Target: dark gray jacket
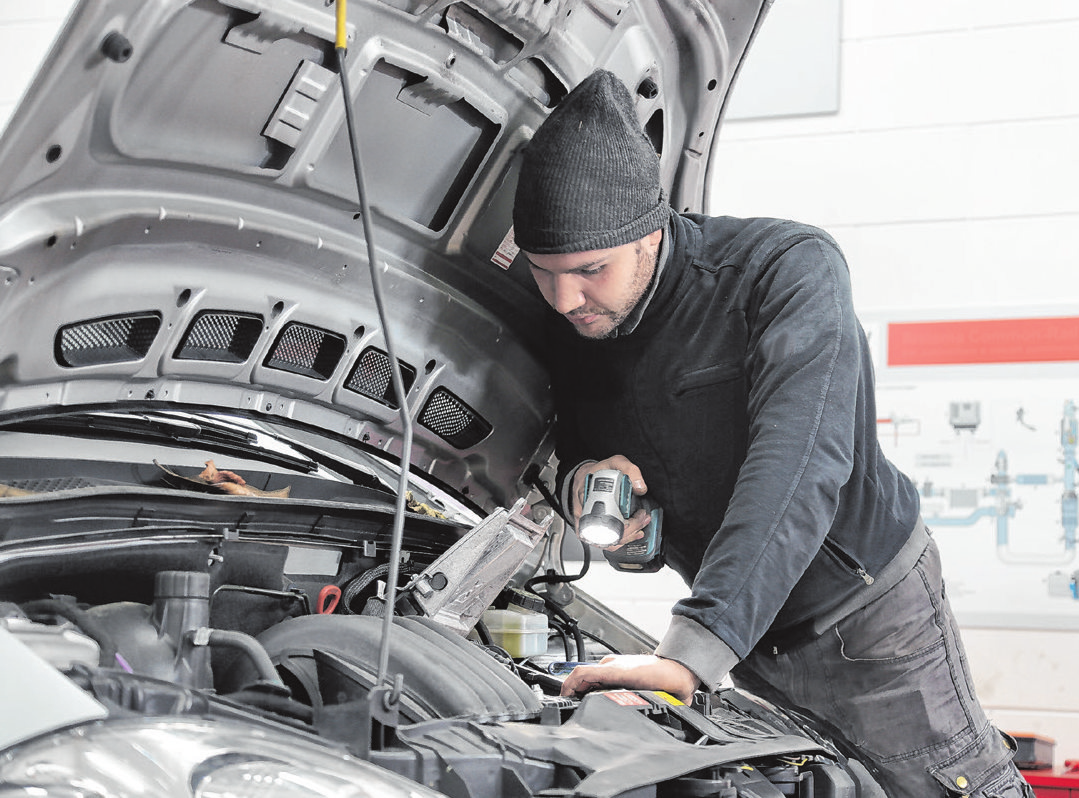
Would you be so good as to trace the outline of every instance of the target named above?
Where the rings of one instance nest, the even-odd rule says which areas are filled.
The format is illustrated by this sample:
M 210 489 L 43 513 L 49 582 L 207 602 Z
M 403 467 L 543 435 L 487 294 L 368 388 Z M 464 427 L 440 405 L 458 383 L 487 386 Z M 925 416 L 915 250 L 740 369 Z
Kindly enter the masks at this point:
M 696 660 L 719 658 L 723 674 L 766 636 L 805 627 L 867 587 L 901 549 L 918 521 L 918 497 L 913 484 L 884 457 L 877 442 L 872 367 L 866 337 L 854 314 L 847 266 L 834 240 L 816 228 L 783 220 L 718 218 L 675 215 L 668 230 L 668 259 L 651 300 L 634 332 L 601 342 L 581 338 L 563 321 L 552 330 L 558 449 L 563 475 L 580 461 L 622 454 L 641 467 L 651 495 L 664 507 L 664 558 L 692 587 L 691 595 L 674 606 L 674 622 L 659 652 L 688 664 L 706 683 L 712 675 Z M 722 652 L 683 653 L 718 638 Z

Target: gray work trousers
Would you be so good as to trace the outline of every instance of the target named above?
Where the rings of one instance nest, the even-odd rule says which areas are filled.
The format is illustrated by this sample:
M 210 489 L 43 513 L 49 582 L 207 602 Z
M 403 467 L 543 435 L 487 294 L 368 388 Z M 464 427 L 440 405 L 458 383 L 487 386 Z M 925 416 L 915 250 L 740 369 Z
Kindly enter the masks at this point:
M 731 672 L 735 685 L 776 704 L 810 716 L 850 747 L 849 753 L 864 764 L 891 798 L 931 798 L 947 796 L 974 796 L 990 798 L 1032 798 L 1033 792 L 1012 762 L 1015 742 L 990 725 L 977 699 L 957 627 L 945 595 L 938 549 L 932 540 L 911 572 L 883 596 L 850 614 L 817 638 L 795 644 L 788 650 L 755 651 Z

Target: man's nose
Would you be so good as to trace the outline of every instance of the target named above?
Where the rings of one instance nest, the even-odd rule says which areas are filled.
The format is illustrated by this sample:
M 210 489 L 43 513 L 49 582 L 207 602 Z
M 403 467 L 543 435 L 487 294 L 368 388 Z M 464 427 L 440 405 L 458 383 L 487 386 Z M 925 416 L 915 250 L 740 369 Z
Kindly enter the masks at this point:
M 568 314 L 585 304 L 585 298 L 580 288 L 579 281 L 574 275 L 558 275 L 554 278 L 552 307 L 561 314 Z

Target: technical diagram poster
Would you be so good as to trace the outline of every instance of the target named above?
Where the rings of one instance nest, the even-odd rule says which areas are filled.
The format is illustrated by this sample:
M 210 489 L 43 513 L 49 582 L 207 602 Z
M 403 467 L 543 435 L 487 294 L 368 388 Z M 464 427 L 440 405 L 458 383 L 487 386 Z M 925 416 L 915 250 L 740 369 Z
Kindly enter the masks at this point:
M 950 600 L 961 623 L 970 626 L 1057 629 L 1079 629 L 1076 485 L 1079 387 L 1079 362 L 977 362 L 995 357 L 1036 357 L 1052 345 L 1046 357 L 1059 357 L 1059 346 L 1079 348 L 1079 319 L 1048 327 L 1038 318 L 1039 326 L 954 327 L 942 337 L 924 339 L 930 346 L 923 355 L 902 350 L 894 324 L 866 323 L 876 361 L 878 433 L 884 453 L 916 482 L 922 501 L 922 514 L 941 550 Z M 990 347 L 993 354 L 980 355 L 972 342 L 985 332 L 1021 338 L 1029 332 L 1035 340 Z M 954 362 L 966 357 L 976 362 Z

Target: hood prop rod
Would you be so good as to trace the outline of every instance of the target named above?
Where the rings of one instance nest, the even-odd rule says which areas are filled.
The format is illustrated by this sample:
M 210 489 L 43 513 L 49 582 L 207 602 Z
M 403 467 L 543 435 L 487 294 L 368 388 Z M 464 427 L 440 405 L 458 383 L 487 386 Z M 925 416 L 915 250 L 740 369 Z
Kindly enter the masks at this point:
M 377 693 L 382 695 L 382 710 L 388 713 L 395 709 L 403 684 L 403 677 L 398 673 L 391 690 L 387 690 L 387 676 L 390 648 L 390 641 L 396 596 L 408 483 L 413 432 L 400 365 L 395 354 L 383 301 L 381 281 L 373 238 L 373 222 L 364 179 L 358 139 L 355 126 L 346 60 L 347 49 L 346 0 L 336 0 L 336 37 L 335 46 L 354 173 L 359 200 L 373 293 L 391 367 L 392 385 L 397 398 L 402 429 L 402 450 L 386 590 L 384 615 L 378 662 L 377 681 L 371 693 L 373 701 Z

